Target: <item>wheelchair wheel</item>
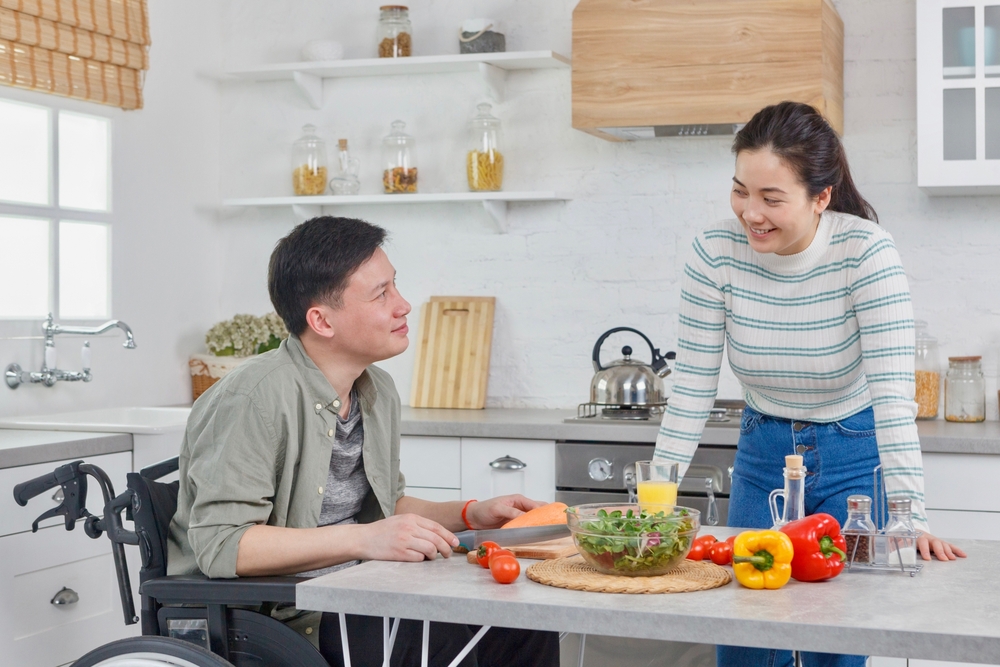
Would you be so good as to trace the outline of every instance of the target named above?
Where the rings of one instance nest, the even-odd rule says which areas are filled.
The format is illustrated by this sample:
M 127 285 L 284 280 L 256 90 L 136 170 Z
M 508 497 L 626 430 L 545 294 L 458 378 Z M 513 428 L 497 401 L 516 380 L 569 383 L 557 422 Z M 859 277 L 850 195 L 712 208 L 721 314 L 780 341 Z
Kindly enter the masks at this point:
M 232 663 L 200 647 L 185 641 L 165 637 L 151 636 L 142 636 L 115 641 L 93 650 L 72 664 L 72 667 L 232 667 Z

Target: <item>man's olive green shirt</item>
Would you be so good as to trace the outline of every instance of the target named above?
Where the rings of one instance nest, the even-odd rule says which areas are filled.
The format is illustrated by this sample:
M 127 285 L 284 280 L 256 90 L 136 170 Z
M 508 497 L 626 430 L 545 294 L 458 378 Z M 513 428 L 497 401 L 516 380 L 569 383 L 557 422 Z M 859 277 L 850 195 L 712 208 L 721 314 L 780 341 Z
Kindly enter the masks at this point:
M 177 510 L 171 523 L 168 551 L 168 574 L 202 573 L 213 578 L 235 578 L 239 542 L 246 529 L 259 524 L 296 528 L 315 528 L 318 524 L 336 431 L 341 400 L 295 336 L 290 336 L 279 348 L 246 361 L 214 385 L 195 403 L 188 421 L 179 459 L 180 485 Z M 355 381 L 364 427 L 363 464 L 371 489 L 356 519 L 363 524 L 392 515 L 397 501 L 403 494 L 406 482 L 399 470 L 399 427 L 400 401 L 392 379 L 386 372 L 371 366 Z

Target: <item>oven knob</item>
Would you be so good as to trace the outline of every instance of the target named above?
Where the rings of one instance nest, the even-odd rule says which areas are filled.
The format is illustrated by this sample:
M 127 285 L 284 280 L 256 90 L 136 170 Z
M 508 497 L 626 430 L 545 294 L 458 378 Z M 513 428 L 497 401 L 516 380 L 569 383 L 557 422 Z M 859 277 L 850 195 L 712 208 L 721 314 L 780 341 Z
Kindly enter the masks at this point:
M 588 465 L 588 472 L 591 479 L 598 482 L 602 482 L 608 480 L 612 475 L 612 463 L 606 459 L 602 458 L 593 458 Z

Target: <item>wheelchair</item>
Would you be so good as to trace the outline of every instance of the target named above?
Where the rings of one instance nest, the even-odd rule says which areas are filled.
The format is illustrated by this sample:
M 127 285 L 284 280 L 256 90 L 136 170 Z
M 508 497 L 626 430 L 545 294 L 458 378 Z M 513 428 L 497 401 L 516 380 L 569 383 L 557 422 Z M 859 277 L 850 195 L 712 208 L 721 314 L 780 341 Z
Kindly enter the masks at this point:
M 262 667 L 329 667 L 327 662 L 308 640 L 268 614 L 276 605 L 295 603 L 295 584 L 308 579 L 299 577 L 244 577 L 236 579 L 210 579 L 202 575 L 166 576 L 168 527 L 176 509 L 179 482 L 164 483 L 155 481 L 179 469 L 176 457 L 127 475 L 127 490 L 116 497 L 111 480 L 101 468 L 78 460 L 61 466 L 52 472 L 14 486 L 15 502 L 24 507 L 29 499 L 57 486 L 62 486 L 63 502 L 38 517 L 31 527 L 34 533 L 43 519 L 62 515 L 66 530 L 73 530 L 82 518 L 84 533 L 96 540 L 105 534 L 110 539 L 125 624 L 141 623 L 142 636 L 122 639 L 97 648 L 73 663 L 73 667 Z M 140 617 L 136 616 L 129 574 L 123 546 L 138 546 L 140 553 Z M 88 477 L 93 478 L 101 489 L 105 503 L 102 517 L 91 514 L 86 508 Z M 121 517 L 123 511 L 135 530 L 126 530 Z

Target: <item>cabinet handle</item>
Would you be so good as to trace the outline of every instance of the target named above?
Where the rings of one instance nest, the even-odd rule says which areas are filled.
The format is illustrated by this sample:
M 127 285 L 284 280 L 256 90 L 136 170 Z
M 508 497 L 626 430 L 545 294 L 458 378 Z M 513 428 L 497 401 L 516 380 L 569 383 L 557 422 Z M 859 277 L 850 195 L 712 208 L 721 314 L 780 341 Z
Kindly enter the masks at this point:
M 79 595 L 73 590 L 67 587 L 63 587 L 50 601 L 50 604 L 58 606 L 66 606 L 74 604 L 79 601 Z
M 517 471 L 526 468 L 526 463 L 516 458 L 507 455 L 499 458 L 489 463 L 490 467 L 498 470 Z

